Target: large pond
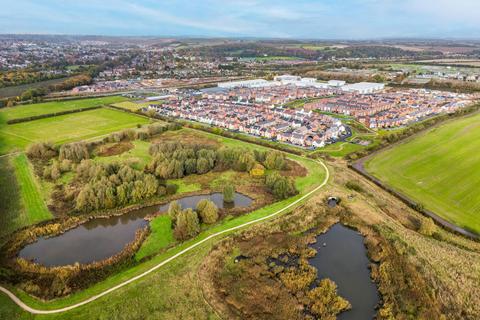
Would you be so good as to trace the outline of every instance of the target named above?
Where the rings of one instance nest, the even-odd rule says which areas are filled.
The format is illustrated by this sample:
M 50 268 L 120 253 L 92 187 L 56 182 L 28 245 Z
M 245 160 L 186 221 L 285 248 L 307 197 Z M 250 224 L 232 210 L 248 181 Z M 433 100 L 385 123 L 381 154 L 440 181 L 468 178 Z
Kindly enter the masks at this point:
M 120 252 L 126 245 L 134 240 L 136 232 L 148 224 L 144 218 L 150 214 L 167 211 L 169 204 L 158 206 L 153 206 L 131 211 L 123 215 L 106 218 L 99 218 L 93 219 L 56 237 L 48 238 L 41 237 L 34 243 L 28 245 L 19 252 L 20 257 L 49 267 L 73 264 L 77 262 L 84 264 L 103 260 Z M 222 193 L 214 193 L 209 195 L 198 195 L 185 197 L 177 200 L 183 208 L 195 208 L 198 202 L 203 199 L 210 199 L 220 208 L 247 207 L 251 205 L 253 199 L 236 192 L 233 204 L 224 204 Z
M 317 250 L 317 255 L 309 260 L 310 264 L 318 269 L 318 279 L 328 278 L 335 282 L 338 287 L 338 294 L 350 302 L 352 306 L 351 310 L 342 313 L 336 318 L 342 320 L 370 320 L 374 318 L 376 313 L 376 307 L 380 299 L 376 285 L 371 281 L 369 266 L 370 262 L 367 256 L 367 253 L 362 236 L 354 230 L 345 227 L 340 224 L 334 224 L 329 231 L 324 234 L 317 236 L 317 242 L 311 246 Z

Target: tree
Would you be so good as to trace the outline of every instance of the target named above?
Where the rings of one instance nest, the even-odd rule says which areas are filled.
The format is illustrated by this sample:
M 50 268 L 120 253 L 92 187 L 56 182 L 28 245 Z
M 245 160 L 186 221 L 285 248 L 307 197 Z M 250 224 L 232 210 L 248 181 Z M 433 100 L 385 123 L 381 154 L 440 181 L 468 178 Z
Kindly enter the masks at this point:
M 176 239 L 181 240 L 185 240 L 193 237 L 197 235 L 200 231 L 200 225 L 197 213 L 190 208 L 187 208 L 179 213 L 177 217 L 174 233 Z
M 234 186 L 230 184 L 226 184 L 223 189 L 223 201 L 227 203 L 230 203 L 234 202 L 235 194 L 235 190 Z
M 275 172 L 270 174 L 266 178 L 266 185 L 270 190 L 274 196 L 280 199 L 285 199 L 298 193 L 297 192 L 293 178 L 282 176 Z
M 197 204 L 196 210 L 201 219 L 203 223 L 209 224 L 213 224 L 214 223 L 218 220 L 218 209 L 216 205 L 210 200 L 206 199 L 201 199 Z
M 268 153 L 265 160 L 265 167 L 268 169 L 284 170 L 286 164 L 284 155 L 281 153 L 277 151 L 273 151 Z
M 168 209 L 168 214 L 173 222 L 175 223 L 176 220 L 178 215 L 182 210 L 181 205 L 175 200 L 171 202 Z
M 210 170 L 209 161 L 205 158 L 202 157 L 197 160 L 197 172 L 198 174 L 202 174 L 206 173 Z

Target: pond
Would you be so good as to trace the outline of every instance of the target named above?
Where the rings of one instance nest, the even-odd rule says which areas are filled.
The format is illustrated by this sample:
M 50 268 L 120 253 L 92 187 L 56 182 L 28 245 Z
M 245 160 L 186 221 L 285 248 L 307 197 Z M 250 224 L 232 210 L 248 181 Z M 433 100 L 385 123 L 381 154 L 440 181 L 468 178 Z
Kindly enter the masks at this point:
M 337 319 L 342 320 L 369 320 L 374 319 L 376 312 L 376 307 L 380 300 L 380 297 L 375 283 L 371 280 L 369 266 L 370 262 L 368 258 L 362 235 L 340 224 L 335 224 L 324 234 L 317 236 L 317 242 L 310 246 L 317 250 L 316 256 L 308 260 L 318 271 L 318 279 L 329 278 L 337 284 L 338 288 L 338 294 L 350 302 L 353 308 L 338 315 Z
M 67 231 L 59 236 L 48 238 L 41 237 L 34 243 L 28 245 L 19 252 L 19 257 L 30 260 L 48 267 L 68 265 L 78 262 L 84 264 L 100 261 L 119 253 L 126 245 L 134 240 L 136 232 L 148 224 L 144 218 L 150 214 L 167 211 L 169 204 L 148 207 L 131 211 L 123 215 L 106 218 L 96 218 Z M 213 193 L 213 194 L 189 196 L 177 200 L 183 208 L 195 208 L 198 202 L 203 199 L 210 199 L 220 208 L 247 207 L 251 205 L 253 199 L 236 192 L 233 204 L 224 204 L 222 193 Z

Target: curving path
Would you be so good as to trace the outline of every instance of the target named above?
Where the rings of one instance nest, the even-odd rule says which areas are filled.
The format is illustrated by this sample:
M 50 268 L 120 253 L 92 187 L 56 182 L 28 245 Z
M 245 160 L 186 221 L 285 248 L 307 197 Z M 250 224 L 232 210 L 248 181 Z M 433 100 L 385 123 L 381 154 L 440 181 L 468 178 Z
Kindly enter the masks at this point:
M 330 177 L 330 173 L 326 165 L 322 161 L 317 161 L 325 170 L 326 174 L 322 183 L 318 186 L 300 198 L 283 208 L 266 216 L 253 220 L 234 227 L 217 232 L 195 243 L 151 268 L 140 274 L 87 299 L 78 303 L 65 307 L 57 309 L 45 310 L 41 310 L 30 307 L 26 304 L 12 292 L 3 286 L 0 286 L 0 291 L 4 292 L 9 298 L 25 311 L 34 314 L 53 314 L 68 311 L 80 307 L 98 299 L 129 284 L 142 278 L 160 268 L 175 259 L 198 246 L 213 238 L 258 222 L 269 219 L 291 208 L 300 202 L 304 200 L 323 187 L 327 184 Z

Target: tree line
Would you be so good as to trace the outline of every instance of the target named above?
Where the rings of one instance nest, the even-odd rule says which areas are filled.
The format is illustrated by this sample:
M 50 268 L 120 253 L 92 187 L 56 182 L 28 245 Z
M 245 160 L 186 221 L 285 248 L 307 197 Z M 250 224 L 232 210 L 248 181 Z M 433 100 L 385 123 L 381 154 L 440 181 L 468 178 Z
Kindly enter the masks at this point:
M 76 173 L 76 181 L 83 185 L 75 200 L 75 207 L 78 211 L 87 212 L 102 209 L 107 209 L 134 203 L 150 198 L 156 195 L 161 196 L 175 192 L 176 188 L 161 183 L 155 176 L 132 168 L 126 164 L 110 163 L 112 164 L 102 164 L 96 163 L 91 160 L 84 160 L 77 166 Z
M 146 171 L 153 174 L 162 179 L 175 179 L 194 174 L 204 174 L 216 168 L 223 170 L 231 169 L 242 172 L 249 172 L 255 168 L 261 171 L 260 165 L 272 170 L 283 170 L 287 168 L 287 163 L 284 154 L 277 151 L 270 151 L 250 150 L 241 148 L 237 149 L 223 147 L 218 149 L 195 145 L 187 145 L 175 142 L 169 142 L 171 143 L 155 144 L 151 146 L 149 152 L 153 156 L 153 160 L 147 165 Z

